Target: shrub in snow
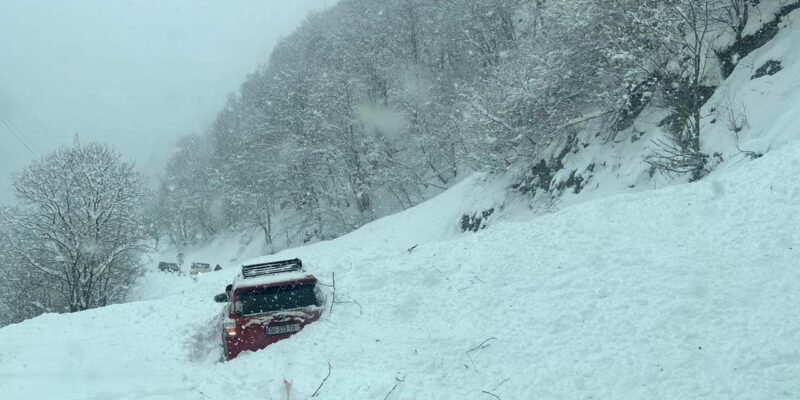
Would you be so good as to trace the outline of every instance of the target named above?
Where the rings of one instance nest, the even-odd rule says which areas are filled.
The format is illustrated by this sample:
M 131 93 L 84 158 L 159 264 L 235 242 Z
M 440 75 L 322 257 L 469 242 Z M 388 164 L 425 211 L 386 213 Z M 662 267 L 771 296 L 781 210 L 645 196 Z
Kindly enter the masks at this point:
M 475 232 L 487 228 L 487 219 L 495 212 L 494 208 L 490 208 L 479 212 L 477 212 L 470 215 L 468 214 L 463 215 L 460 222 L 460 227 L 463 233 L 464 232 L 470 231 Z
M 778 60 L 769 60 L 756 70 L 755 74 L 751 76 L 751 80 L 759 78 L 765 76 L 770 75 L 774 75 L 782 70 L 781 62 Z

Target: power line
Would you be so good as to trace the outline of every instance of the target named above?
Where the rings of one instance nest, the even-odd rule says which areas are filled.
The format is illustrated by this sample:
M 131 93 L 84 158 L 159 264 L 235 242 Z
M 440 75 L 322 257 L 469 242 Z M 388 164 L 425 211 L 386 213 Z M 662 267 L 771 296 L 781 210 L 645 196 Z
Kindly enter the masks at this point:
M 27 143 L 25 143 L 22 139 L 9 124 L 5 118 L 0 117 L 0 120 L 7 129 L 8 132 L 12 134 L 17 140 L 21 144 L 22 144 L 35 158 L 36 154 Z
M 6 117 L 3 117 L 4 123 L 8 129 L 8 126 L 15 133 L 17 137 L 21 138 L 24 141 L 38 153 L 42 153 L 41 149 L 36 145 L 35 141 L 32 140 L 20 129 L 18 127 L 13 121 Z
M 36 143 L 36 142 L 28 137 L 28 135 L 25 135 L 23 131 L 17 126 L 15 122 L 6 117 L 5 119 L 6 123 L 10 125 L 16 133 L 24 139 L 33 149 L 39 153 L 43 153 L 41 149 Z
M 44 153 L 34 140 L 30 139 L 28 135 L 25 135 L 16 123 L 19 119 L 13 120 L 9 118 L 8 119 L 8 115 L 4 115 L 6 122 L 11 125 L 15 132 L 19 135 L 36 151 L 40 153 Z M 34 123 L 38 126 L 39 130 L 44 130 L 41 125 L 36 119 L 31 118 L 23 109 L 16 110 L 16 114 L 26 120 L 29 124 Z

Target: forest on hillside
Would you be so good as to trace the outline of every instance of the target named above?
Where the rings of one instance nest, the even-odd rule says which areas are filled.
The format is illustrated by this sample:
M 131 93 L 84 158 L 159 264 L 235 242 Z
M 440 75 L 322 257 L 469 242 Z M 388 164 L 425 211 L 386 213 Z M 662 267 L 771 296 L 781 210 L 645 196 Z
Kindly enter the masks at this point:
M 343 0 L 331 9 L 311 16 L 290 36 L 281 41 L 267 61 L 248 76 L 206 133 L 183 137 L 165 172 L 152 215 L 159 223 L 154 233 L 181 247 L 202 241 L 227 230 L 256 229 L 262 232 L 268 245 L 279 239 L 285 244 L 337 237 L 385 214 L 411 207 L 453 184 L 463 173 L 476 170 L 505 171 L 513 167 L 558 169 L 557 153 L 574 148 L 575 133 L 592 123 L 601 139 L 610 139 L 626 128 L 644 107 L 652 102 L 671 110 L 670 137 L 660 143 L 660 151 L 647 156 L 655 168 L 700 177 L 708 171 L 708 156 L 700 150 L 700 106 L 725 72 L 722 66 L 740 56 L 730 49 L 741 41 L 750 16 L 758 12 L 757 0 L 627 0 L 611 2 L 595 0 L 550 1 L 546 0 Z M 532 182 L 540 194 L 549 191 L 549 182 Z

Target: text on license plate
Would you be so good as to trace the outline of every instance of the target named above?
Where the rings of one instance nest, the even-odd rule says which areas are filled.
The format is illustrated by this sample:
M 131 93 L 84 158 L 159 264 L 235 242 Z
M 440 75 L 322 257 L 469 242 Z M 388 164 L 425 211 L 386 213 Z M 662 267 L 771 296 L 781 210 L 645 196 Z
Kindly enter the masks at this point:
M 266 328 L 266 335 L 273 335 L 294 332 L 300 331 L 300 324 L 289 324 L 287 325 L 275 326 L 271 326 Z

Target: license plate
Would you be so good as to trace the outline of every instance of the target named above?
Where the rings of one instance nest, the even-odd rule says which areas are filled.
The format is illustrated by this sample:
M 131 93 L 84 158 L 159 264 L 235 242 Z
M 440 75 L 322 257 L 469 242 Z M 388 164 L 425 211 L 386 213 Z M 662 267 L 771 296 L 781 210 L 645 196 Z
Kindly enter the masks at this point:
M 266 328 L 266 335 L 274 335 L 288 333 L 296 332 L 300 330 L 300 324 L 288 324 L 290 325 L 272 326 Z

